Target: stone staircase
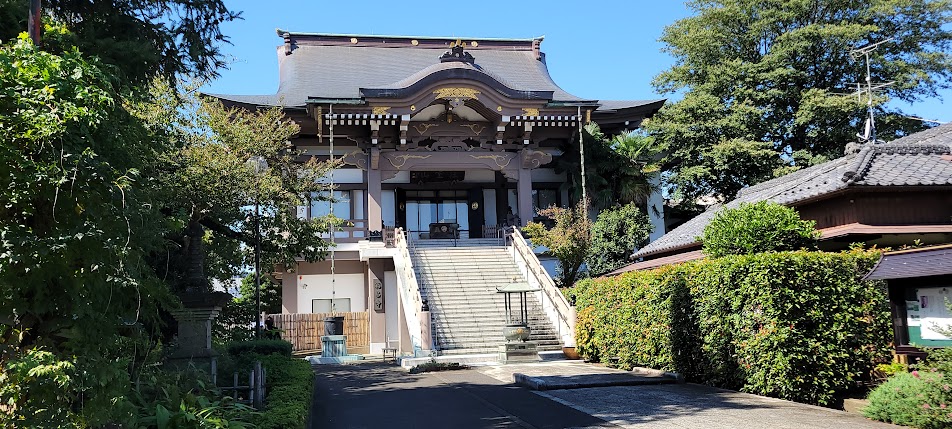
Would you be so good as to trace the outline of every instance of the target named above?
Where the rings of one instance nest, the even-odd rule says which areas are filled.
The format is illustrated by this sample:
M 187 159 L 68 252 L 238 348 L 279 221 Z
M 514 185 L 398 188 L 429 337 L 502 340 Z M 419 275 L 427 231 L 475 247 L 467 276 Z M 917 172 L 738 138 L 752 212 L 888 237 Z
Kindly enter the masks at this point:
M 429 303 L 432 321 L 432 332 L 437 348 L 442 355 L 461 354 L 495 353 L 505 341 L 502 335 L 502 329 L 505 324 L 505 310 L 504 295 L 496 292 L 496 288 L 513 282 L 514 277 L 519 283 L 526 280 L 499 239 L 463 239 L 458 240 L 416 240 L 411 247 L 411 255 L 422 295 Z M 532 340 L 539 342 L 539 350 L 560 350 L 561 346 L 558 334 L 544 313 L 539 302 L 533 294 L 529 294 L 528 306 Z M 512 305 L 517 306 L 518 301 L 514 300 Z

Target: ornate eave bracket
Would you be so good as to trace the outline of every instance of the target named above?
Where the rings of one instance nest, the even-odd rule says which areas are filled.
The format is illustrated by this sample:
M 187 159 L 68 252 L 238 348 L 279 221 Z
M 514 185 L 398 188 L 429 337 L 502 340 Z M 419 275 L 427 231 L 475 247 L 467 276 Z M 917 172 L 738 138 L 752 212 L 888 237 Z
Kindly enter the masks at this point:
M 530 169 L 534 169 L 551 162 L 554 157 L 550 154 L 545 152 L 529 149 L 525 149 L 521 151 L 522 168 Z

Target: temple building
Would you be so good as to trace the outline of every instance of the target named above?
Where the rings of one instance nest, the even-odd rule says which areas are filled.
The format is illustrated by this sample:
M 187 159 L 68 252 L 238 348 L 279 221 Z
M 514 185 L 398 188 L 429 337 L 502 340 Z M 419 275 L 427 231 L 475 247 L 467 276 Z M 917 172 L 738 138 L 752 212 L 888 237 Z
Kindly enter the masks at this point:
M 342 159 L 344 165 L 332 173 L 335 192 L 334 215 L 348 220 L 348 226 L 336 233 L 333 262 L 303 263 L 282 276 L 284 313 L 370 312 L 370 352 L 377 352 L 395 340 L 403 352 L 489 349 L 493 343 L 469 338 L 466 330 L 485 330 L 476 320 L 467 328 L 461 309 L 453 309 L 452 292 L 443 289 L 443 299 L 437 299 L 446 273 L 485 273 L 481 276 L 460 277 L 448 283 L 465 286 L 461 293 L 472 295 L 492 281 L 507 283 L 517 279 L 534 284 L 551 282 L 547 275 L 528 272 L 539 263 L 535 255 L 525 255 L 521 263 L 508 226 L 520 226 L 534 219 L 538 208 L 570 205 L 566 173 L 557 169 L 556 162 L 565 151 L 577 151 L 581 125 L 595 121 L 607 135 L 636 128 L 662 106 L 665 100 L 597 100 L 573 95 L 560 88 L 549 75 L 541 37 L 524 39 L 457 38 L 299 33 L 277 30 L 284 43 L 278 46 L 279 86 L 275 95 L 212 95 L 228 105 L 249 108 L 280 106 L 302 129 L 292 143 L 309 157 Z M 560 343 L 565 343 L 568 316 L 552 316 L 541 293 L 538 311 L 548 312 Z M 299 208 L 299 217 L 325 216 L 333 208 L 326 201 Z M 663 205 L 658 195 L 648 202 L 656 207 L 648 211 L 663 232 Z M 494 313 L 500 298 L 489 296 L 486 311 L 470 309 L 475 320 Z M 523 271 L 505 271 L 506 262 L 491 258 L 493 249 L 507 254 L 510 262 Z M 465 248 L 471 249 L 447 261 L 436 260 Z M 426 306 L 432 309 L 431 321 L 422 320 Z M 438 252 L 428 260 L 420 248 Z M 432 321 L 432 335 L 424 332 Z

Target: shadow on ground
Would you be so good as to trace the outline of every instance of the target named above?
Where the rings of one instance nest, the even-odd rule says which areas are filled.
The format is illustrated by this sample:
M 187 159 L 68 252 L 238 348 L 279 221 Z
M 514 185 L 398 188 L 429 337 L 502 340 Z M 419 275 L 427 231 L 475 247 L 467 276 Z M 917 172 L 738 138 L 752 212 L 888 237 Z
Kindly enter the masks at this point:
M 376 428 L 449 427 L 453 429 L 482 428 L 514 428 L 619 427 L 602 419 L 643 427 L 848 427 L 858 422 L 853 415 L 845 419 L 833 418 L 823 409 L 764 398 L 692 385 L 633 386 L 555 391 L 541 395 L 487 376 L 474 369 L 410 375 L 398 367 L 376 363 L 343 366 L 328 365 L 316 367 L 316 385 L 310 428 Z M 876 424 L 859 418 L 862 423 L 869 427 Z

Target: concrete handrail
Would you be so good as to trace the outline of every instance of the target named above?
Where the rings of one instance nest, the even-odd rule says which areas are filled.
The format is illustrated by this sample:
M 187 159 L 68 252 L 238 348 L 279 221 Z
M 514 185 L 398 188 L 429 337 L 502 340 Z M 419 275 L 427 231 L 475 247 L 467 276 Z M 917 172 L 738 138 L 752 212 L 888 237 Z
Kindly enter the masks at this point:
M 394 235 L 394 244 L 398 252 L 394 260 L 396 270 L 401 301 L 403 305 L 407 328 L 411 340 L 414 356 L 421 356 L 423 351 L 432 349 L 432 344 L 424 344 L 424 338 L 429 337 L 428 333 L 424 333 L 424 316 L 422 312 L 422 298 L 412 261 L 406 234 L 402 228 L 396 228 Z
M 571 306 L 542 265 L 533 251 L 517 228 L 513 228 L 511 234 L 514 260 L 517 264 L 525 268 L 530 285 L 539 287 L 542 291 L 541 295 L 548 307 L 546 312 L 550 319 L 557 327 L 565 345 L 574 345 L 574 339 L 576 319 L 575 307 Z

